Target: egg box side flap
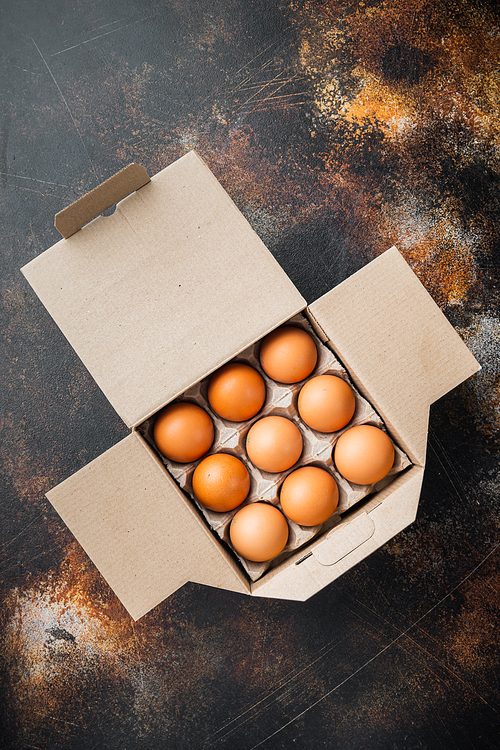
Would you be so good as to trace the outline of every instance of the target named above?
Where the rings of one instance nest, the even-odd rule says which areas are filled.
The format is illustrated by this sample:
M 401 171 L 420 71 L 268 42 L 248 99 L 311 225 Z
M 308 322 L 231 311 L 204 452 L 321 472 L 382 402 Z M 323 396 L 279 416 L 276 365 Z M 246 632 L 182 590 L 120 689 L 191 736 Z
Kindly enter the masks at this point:
M 249 593 L 249 585 L 228 554 L 204 525 L 192 505 L 182 494 L 152 451 L 136 433 L 132 432 L 129 436 L 47 493 L 48 499 L 132 617 L 137 620 L 188 581 L 244 593 Z
M 389 429 L 414 461 L 423 466 L 425 460 L 429 410 L 432 403 L 478 370 L 479 365 L 458 334 L 446 318 L 397 249 L 393 247 L 309 306 L 309 310 L 331 346 L 349 370 L 355 383 L 377 408 Z
M 194 152 L 190 152 L 156 175 L 148 183 L 118 203 L 112 216 L 99 216 L 67 239 L 63 239 L 22 268 L 24 275 L 122 419 L 129 426 L 134 426 L 267 332 L 306 307 L 303 298 L 206 165 Z
M 399 476 L 384 489 L 347 513 L 340 523 L 329 532 L 301 550 L 280 566 L 268 572 L 263 578 L 252 585 L 252 596 L 305 601 L 371 554 L 415 520 L 419 501 L 424 472 L 423 467 L 413 466 Z

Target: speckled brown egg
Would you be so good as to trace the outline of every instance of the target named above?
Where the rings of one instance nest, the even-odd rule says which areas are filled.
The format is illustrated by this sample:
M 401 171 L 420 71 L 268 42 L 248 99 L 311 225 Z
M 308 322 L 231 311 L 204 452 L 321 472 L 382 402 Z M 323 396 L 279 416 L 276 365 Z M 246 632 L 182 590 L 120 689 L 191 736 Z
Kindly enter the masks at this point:
M 248 470 L 242 461 L 234 455 L 225 453 L 215 453 L 203 459 L 198 465 L 193 473 L 192 482 L 193 492 L 200 503 L 210 510 L 217 512 L 225 512 L 235 509 L 246 499 L 250 489 L 250 478 Z

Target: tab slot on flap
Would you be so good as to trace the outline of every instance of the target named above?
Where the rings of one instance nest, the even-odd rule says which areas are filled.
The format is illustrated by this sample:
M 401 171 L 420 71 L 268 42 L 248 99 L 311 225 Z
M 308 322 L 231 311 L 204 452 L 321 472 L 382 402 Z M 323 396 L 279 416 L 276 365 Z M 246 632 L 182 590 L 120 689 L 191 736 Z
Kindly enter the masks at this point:
M 372 518 L 365 511 L 351 521 L 338 525 L 327 534 L 325 539 L 320 542 L 314 549 L 312 553 L 315 558 L 321 565 L 328 566 L 333 565 L 367 541 L 372 537 L 375 531 L 375 524 Z
M 144 166 L 132 162 L 126 167 L 55 215 L 55 227 L 66 240 L 85 225 L 131 193 L 138 190 L 151 180 Z

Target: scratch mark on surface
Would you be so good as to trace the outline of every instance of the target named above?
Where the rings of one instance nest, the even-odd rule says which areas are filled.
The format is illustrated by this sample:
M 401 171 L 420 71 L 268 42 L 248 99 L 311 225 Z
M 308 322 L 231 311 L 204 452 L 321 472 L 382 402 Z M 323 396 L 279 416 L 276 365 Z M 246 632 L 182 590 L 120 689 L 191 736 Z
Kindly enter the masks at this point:
M 120 23 L 127 19 L 122 18 L 97 27 L 90 32 L 91 33 L 95 31 L 98 31 L 102 29 L 115 24 Z
M 458 674 L 456 672 L 421 645 L 414 640 L 411 636 L 408 636 L 409 640 L 418 648 L 424 652 L 439 664 L 442 668 L 448 672 L 457 680 L 470 690 L 487 706 L 495 713 L 499 713 L 481 694 L 477 692 L 472 685 L 467 682 Z M 447 688 L 454 689 L 452 685 L 447 685 Z M 429 670 L 434 674 L 436 673 L 429 667 Z M 422 631 L 427 636 L 426 631 Z
M 42 180 L 35 178 L 23 176 L 7 172 L 0 172 L 0 175 L 17 178 L 18 179 L 22 179 L 50 185 L 59 186 L 69 188 L 70 186 L 65 184 L 52 182 L 50 181 Z
M 52 54 L 51 57 L 54 57 L 68 51 L 75 49 L 79 47 L 90 43 L 96 40 L 117 32 L 153 17 L 153 15 L 150 15 L 131 22 L 120 27 L 101 34 L 79 43 L 63 49 L 57 52 Z
M 267 106 L 264 104 L 255 105 L 255 106 L 245 112 L 241 113 L 237 119 L 241 121 L 242 117 L 250 115 L 256 112 L 266 112 L 274 110 L 286 110 L 295 107 L 308 103 L 304 101 L 300 101 L 292 102 L 282 101 L 275 104 L 272 103 Z
M 24 187 L 22 186 L 16 185 L 12 187 L 18 190 L 22 190 L 30 192 L 34 192 L 40 194 L 44 196 L 56 197 L 61 198 L 59 197 L 63 197 L 58 194 L 45 191 L 37 190 L 33 188 Z
M 19 559 L 15 564 L 1 570 L 0 571 L 0 576 L 7 572 L 15 568 L 20 567 L 25 567 L 25 563 L 32 562 L 37 559 L 53 552 L 59 549 L 58 545 L 54 547 L 31 557 L 25 561 Z M 5 561 L 7 562 L 15 556 L 14 556 Z
M 254 750 L 263 745 L 270 739 L 298 720 L 320 703 L 338 690 L 350 680 L 365 669 L 404 637 L 427 616 L 437 608 L 468 580 L 500 547 L 499 541 L 472 570 L 443 597 L 431 607 L 422 615 L 394 638 L 351 674 L 333 687 L 274 732 L 249 749 Z M 261 704 L 267 699 L 263 699 L 248 709 L 234 720 L 224 726 L 228 727 Z M 242 723 L 214 741 L 213 746 L 227 737 L 250 720 L 246 719 Z M 310 664 L 302 669 L 301 673 L 306 671 L 326 654 L 322 654 Z M 281 688 L 277 688 L 271 695 L 278 693 Z M 488 705 L 484 698 L 480 697 Z
M 262 639 L 262 649 L 263 657 L 261 661 L 261 666 L 260 675 L 261 679 L 260 682 L 262 688 L 264 685 L 264 674 L 266 666 L 266 657 L 265 659 L 266 651 L 266 644 L 268 629 L 268 623 L 269 622 L 265 621 L 264 626 L 264 631 Z
M 67 110 L 74 127 L 79 137 L 83 147 L 91 166 L 91 168 L 97 181 L 99 181 L 97 174 L 92 161 L 76 123 L 65 98 L 48 64 L 40 50 L 34 39 L 32 37 L 32 41 L 39 54 L 51 77 L 60 95 Z
M 251 90 L 259 87 L 266 83 L 265 81 L 260 81 L 249 85 L 245 87 L 242 87 L 238 90 L 243 91 L 249 91 Z M 299 77 L 295 76 L 291 79 L 288 79 L 284 82 L 288 82 L 290 80 L 295 80 L 297 81 L 304 80 Z M 305 95 L 307 95 L 310 93 L 307 91 L 302 92 L 298 92 Z M 276 91 L 278 90 L 280 89 L 276 89 Z M 299 94 L 295 94 L 293 95 L 297 95 Z
M 255 99 L 255 97 L 278 80 L 282 74 L 282 71 L 279 71 L 276 76 L 265 83 L 239 107 L 233 112 L 236 114 L 246 107 L 247 105 Z M 284 81 L 280 80 L 281 86 L 280 86 L 272 92 L 274 94 L 282 88 L 288 83 L 294 80 L 294 75 L 291 78 Z M 264 101 L 262 100 L 256 100 L 259 101 Z
M 69 721 L 65 719 L 61 718 L 48 714 L 42 714 L 41 712 L 35 711 L 33 713 L 38 716 L 42 716 L 51 720 L 55 722 L 64 723 L 64 724 L 74 726 L 81 729 L 81 725 L 74 722 Z
M 468 498 L 470 493 L 469 489 L 465 487 L 457 472 L 453 470 L 453 464 L 439 439 L 433 430 L 429 427 L 429 434 L 432 440 L 429 440 L 429 445 L 437 459 L 455 492 L 458 499 L 462 502 L 464 498 Z M 455 483 L 454 477 L 460 485 L 461 490 L 460 492 Z M 432 443 L 433 439 L 434 440 L 440 451 L 436 450 Z
M 278 44 L 279 40 L 275 40 L 254 57 L 249 60 L 246 64 L 241 67 L 233 74 L 233 78 L 235 78 L 263 55 Z M 250 73 L 238 84 L 228 92 L 222 92 L 231 94 L 235 92 L 251 80 L 254 73 Z M 216 94 L 221 92 L 221 88 L 219 86 L 199 103 L 201 107 L 205 102 Z M 266 69 L 274 60 L 274 58 L 270 58 L 260 67 L 259 72 Z M 284 29 L 283 34 L 287 32 L 291 26 Z
M 294 101 L 292 102 L 284 100 L 278 101 L 275 103 L 273 103 L 272 98 L 262 101 L 262 103 L 257 103 L 255 106 L 248 110 L 245 114 L 251 114 L 254 112 L 259 112 L 280 109 L 285 109 L 297 106 L 306 103 L 305 101 Z M 268 103 L 266 102 L 270 102 L 268 106 L 264 106 Z
M 308 92 L 299 92 L 295 93 L 279 95 L 274 95 L 274 93 L 269 96 L 262 99 L 254 100 L 254 104 L 267 103 L 265 102 L 271 101 L 287 99 L 294 97 L 307 95 Z M 278 91 L 281 87 L 275 90 Z
M 106 28 L 111 25 L 113 25 L 117 23 L 121 23 L 123 21 L 127 19 L 123 18 L 122 18 L 117 20 L 94 28 L 88 31 L 87 33 L 93 33 L 100 30 L 101 29 Z M 62 41 L 62 44 L 68 44 L 70 40 L 69 41 L 69 38 Z
M 8 541 L 3 543 L 1 549 L 4 550 L 14 542 L 23 534 L 34 524 L 40 520 L 37 518 L 35 518 L 26 526 L 14 537 Z
M 269 45 L 240 68 L 238 69 L 234 75 L 238 75 L 242 71 L 246 69 L 250 65 L 269 50 L 278 44 L 278 39 Z M 284 29 L 283 34 L 291 28 L 291 26 Z M 270 60 L 269 60 L 264 67 L 269 64 Z
M 266 707 L 263 705 L 287 686 L 283 693 L 285 697 L 291 692 L 295 692 L 295 687 L 299 679 L 305 679 L 305 673 L 315 666 L 319 662 L 343 641 L 346 637 L 342 637 L 330 642 L 320 649 L 319 655 L 309 663 L 297 672 L 287 674 L 280 682 L 278 686 L 264 697 L 236 717 L 219 728 L 214 734 L 215 735 L 225 730 L 247 714 L 261 706 L 261 708 L 254 716 L 259 716 Z M 221 737 L 217 738 L 216 742 L 223 740 L 246 723 L 248 719 L 245 720 L 229 731 Z

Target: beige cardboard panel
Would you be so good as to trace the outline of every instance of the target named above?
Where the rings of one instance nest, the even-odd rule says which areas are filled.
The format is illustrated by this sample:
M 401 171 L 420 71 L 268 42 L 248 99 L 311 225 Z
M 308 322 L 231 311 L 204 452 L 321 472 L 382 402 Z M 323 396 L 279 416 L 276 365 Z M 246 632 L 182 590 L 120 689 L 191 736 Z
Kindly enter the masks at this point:
M 480 366 L 396 248 L 391 248 L 310 306 L 310 311 L 329 339 L 335 351 L 349 370 L 355 382 L 376 406 L 390 430 L 414 460 L 423 465 L 425 461 L 429 407 L 433 402 L 478 370 Z
M 249 586 L 228 558 L 227 554 L 203 524 L 189 502 L 182 496 L 153 453 L 135 432 L 48 493 L 47 497 L 133 618 L 138 619 L 188 581 L 197 582 L 244 593 L 249 593 Z
M 416 517 L 424 470 L 420 467 L 414 466 L 396 479 L 386 488 L 380 492 L 376 506 L 369 514 L 369 519 L 374 525 L 373 533 L 367 536 L 366 540 L 333 564 L 322 564 L 313 553 L 298 564 L 293 563 L 306 555 L 307 550 L 296 554 L 291 562 L 271 571 L 260 581 L 252 585 L 252 592 L 254 596 L 304 601 L 316 593 L 373 552 L 412 522 Z M 345 532 L 342 526 L 357 522 L 356 513 L 349 517 L 328 534 L 328 542 L 332 547 L 332 558 L 334 552 L 336 533 L 341 537 L 341 553 L 345 552 Z M 317 542 L 309 545 L 308 550 L 313 551 L 316 546 L 325 546 L 325 540 L 320 538 Z M 321 550 L 319 557 L 323 558 L 326 550 Z M 360 509 L 357 515 L 362 516 L 364 510 Z
M 305 307 L 304 300 L 204 163 L 192 151 L 152 178 L 149 183 L 119 203 L 112 217 L 99 217 L 69 238 L 62 240 L 23 268 L 23 273 L 121 417 L 131 427 L 270 330 Z

